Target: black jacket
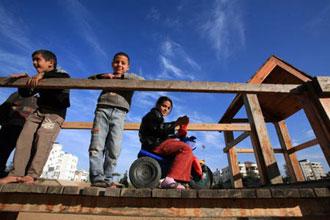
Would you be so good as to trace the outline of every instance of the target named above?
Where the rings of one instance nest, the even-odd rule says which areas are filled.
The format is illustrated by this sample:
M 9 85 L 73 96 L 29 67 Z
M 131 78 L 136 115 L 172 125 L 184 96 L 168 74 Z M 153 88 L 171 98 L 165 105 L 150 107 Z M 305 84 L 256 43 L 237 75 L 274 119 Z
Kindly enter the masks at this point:
M 19 95 L 18 92 L 13 92 L 4 103 L 0 105 L 0 125 L 3 126 L 18 126 L 23 127 L 24 124 L 26 119 L 37 107 L 37 98 L 34 96 L 24 98 Z
M 140 126 L 139 133 L 140 141 L 142 145 L 142 149 L 150 151 L 155 147 L 159 145 L 164 141 L 174 135 L 175 131 L 175 122 L 164 123 L 164 119 L 160 112 L 155 108 L 151 109 L 143 118 Z
M 18 89 L 19 93 L 22 97 L 28 97 L 33 95 L 37 93 L 39 93 L 39 97 L 37 103 L 37 104 L 39 108 L 38 109 L 43 112 L 51 112 L 57 114 L 58 114 L 64 118 L 66 112 L 66 108 L 70 106 L 69 94 L 69 90 L 67 89 L 37 89 L 23 88 Z M 59 72 L 56 70 L 54 70 L 49 72 L 45 72 L 43 79 L 56 78 L 70 78 L 69 74 L 68 74 L 64 72 Z

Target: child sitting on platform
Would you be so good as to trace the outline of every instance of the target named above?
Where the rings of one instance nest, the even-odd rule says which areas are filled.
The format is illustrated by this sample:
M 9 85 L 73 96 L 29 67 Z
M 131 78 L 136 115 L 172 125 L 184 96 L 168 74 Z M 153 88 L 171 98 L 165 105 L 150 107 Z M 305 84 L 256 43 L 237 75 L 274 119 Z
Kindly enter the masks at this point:
M 142 149 L 164 156 L 169 156 L 174 157 L 174 159 L 170 169 L 166 177 L 161 184 L 161 188 L 168 188 L 185 189 L 185 187 L 176 181 L 185 182 L 189 182 L 191 177 L 191 169 L 194 158 L 191 147 L 187 144 L 175 138 L 173 138 L 175 133 L 175 126 L 187 125 L 190 119 L 186 116 L 179 117 L 176 121 L 165 123 L 163 118 L 170 113 L 173 107 L 172 99 L 162 95 L 157 101 L 155 107 L 150 110 L 143 118 L 140 126 L 139 133 L 140 141 L 142 145 Z

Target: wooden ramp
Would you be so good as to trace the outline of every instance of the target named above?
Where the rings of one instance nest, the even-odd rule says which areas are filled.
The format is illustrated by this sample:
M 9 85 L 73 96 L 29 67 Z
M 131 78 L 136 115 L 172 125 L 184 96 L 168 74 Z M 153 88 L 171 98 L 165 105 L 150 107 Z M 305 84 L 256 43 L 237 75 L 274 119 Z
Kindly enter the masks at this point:
M 330 217 L 330 194 L 328 181 L 320 184 L 304 185 L 282 185 L 260 188 L 238 189 L 185 190 L 181 191 L 175 190 L 153 189 L 136 189 L 130 188 L 116 189 L 80 186 L 45 185 L 41 184 L 30 185 L 24 184 L 9 184 L 0 186 L 0 203 L 1 219 L 49 219 L 75 219 L 80 215 L 79 219 L 116 219 L 175 219 L 179 218 L 188 219 L 198 219 L 227 218 L 232 219 L 248 217 L 288 217 L 321 218 Z

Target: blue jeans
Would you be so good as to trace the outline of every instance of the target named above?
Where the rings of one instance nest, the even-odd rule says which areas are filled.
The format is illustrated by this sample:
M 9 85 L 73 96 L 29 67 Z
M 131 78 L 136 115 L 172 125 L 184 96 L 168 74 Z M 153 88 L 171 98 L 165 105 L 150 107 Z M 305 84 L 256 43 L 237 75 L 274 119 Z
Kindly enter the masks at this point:
M 124 128 L 124 122 L 126 115 L 126 111 L 116 108 L 111 107 L 107 108 L 101 108 L 97 107 L 94 120 L 91 139 L 91 143 L 89 149 L 90 171 L 90 179 L 92 183 L 99 181 L 104 181 L 110 183 L 113 181 L 112 175 L 117 163 L 117 160 L 120 154 L 121 150 L 122 135 Z

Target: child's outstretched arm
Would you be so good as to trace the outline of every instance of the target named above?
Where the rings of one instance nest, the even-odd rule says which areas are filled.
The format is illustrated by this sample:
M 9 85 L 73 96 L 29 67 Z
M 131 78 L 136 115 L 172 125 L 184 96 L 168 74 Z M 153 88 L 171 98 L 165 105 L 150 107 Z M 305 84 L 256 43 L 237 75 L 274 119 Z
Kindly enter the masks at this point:
M 112 73 L 100 73 L 102 74 L 93 75 L 87 78 L 90 79 L 118 79 L 122 77 L 123 76 L 118 76 Z
M 28 77 L 28 74 L 26 73 L 14 73 L 8 76 L 11 78 L 18 79 L 19 78 Z
M 181 125 L 187 125 L 189 122 L 189 117 L 187 116 L 182 116 L 178 118 L 175 123 L 176 126 Z
M 40 73 L 39 73 L 34 76 L 28 80 L 26 85 L 31 88 L 35 88 L 38 84 L 41 79 L 43 79 L 44 75 L 44 72 Z

